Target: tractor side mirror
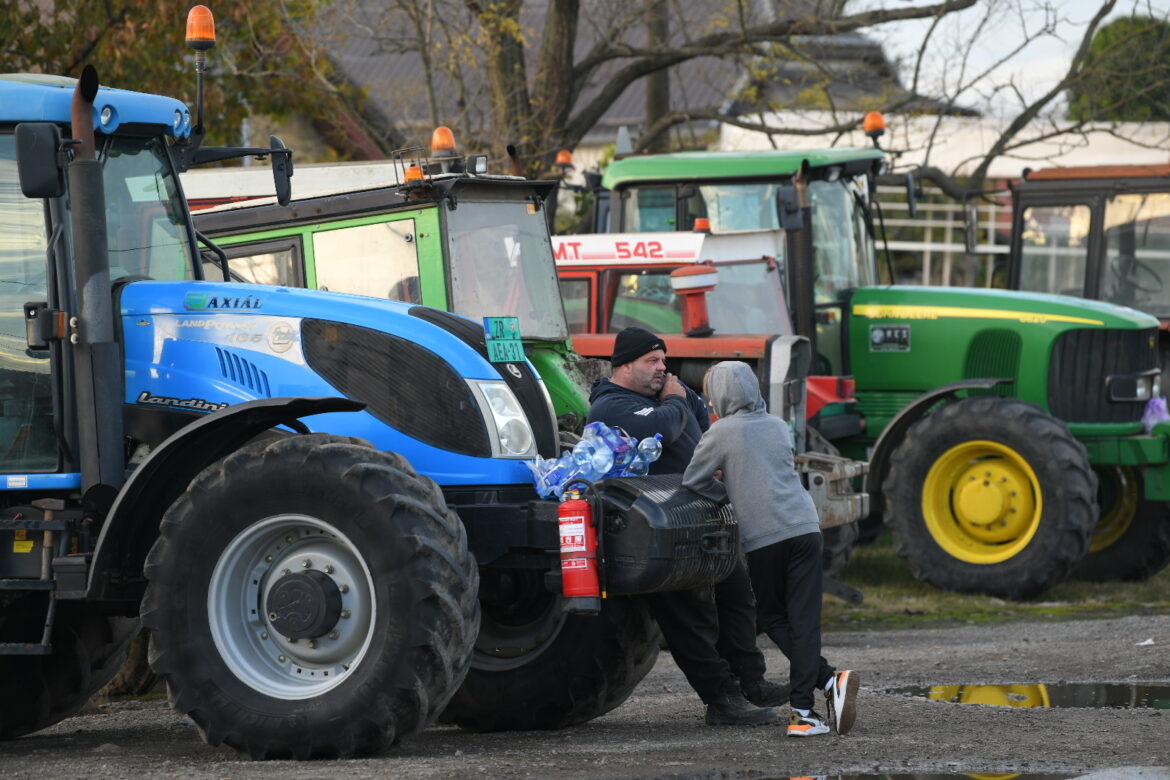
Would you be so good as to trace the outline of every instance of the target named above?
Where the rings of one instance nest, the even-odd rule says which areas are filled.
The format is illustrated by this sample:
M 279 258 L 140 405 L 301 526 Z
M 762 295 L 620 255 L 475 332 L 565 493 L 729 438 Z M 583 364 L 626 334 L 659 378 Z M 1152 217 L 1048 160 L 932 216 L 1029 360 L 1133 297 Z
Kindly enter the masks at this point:
M 908 212 L 909 218 L 913 219 L 917 217 L 917 199 L 918 193 L 916 189 L 912 173 L 907 172 L 905 176 L 906 184 L 906 193 Z
M 787 231 L 794 231 L 803 229 L 803 219 L 801 210 L 800 197 L 797 187 L 793 185 L 787 185 L 777 188 L 777 210 L 780 227 Z
M 968 254 L 973 254 L 977 251 L 978 235 L 978 209 L 975 203 L 969 201 L 965 204 L 964 213 L 964 219 L 965 249 Z
M 26 197 L 42 199 L 61 197 L 65 192 L 63 172 L 58 154 L 62 140 L 59 128 L 55 124 L 44 122 L 18 124 L 15 129 L 15 142 L 19 179 L 22 192 Z
M 291 178 L 293 174 L 292 155 L 283 142 L 275 135 L 270 135 L 270 146 L 272 150 L 271 163 L 277 200 L 281 206 L 287 206 L 291 197 Z

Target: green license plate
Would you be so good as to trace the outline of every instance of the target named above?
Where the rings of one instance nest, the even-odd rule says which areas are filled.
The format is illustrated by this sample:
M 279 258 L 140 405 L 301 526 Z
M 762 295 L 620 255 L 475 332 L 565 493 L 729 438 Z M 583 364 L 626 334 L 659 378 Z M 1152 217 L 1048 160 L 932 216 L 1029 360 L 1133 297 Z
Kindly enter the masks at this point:
M 488 356 L 491 362 L 523 362 L 525 358 L 520 333 L 519 321 L 517 317 L 483 317 Z

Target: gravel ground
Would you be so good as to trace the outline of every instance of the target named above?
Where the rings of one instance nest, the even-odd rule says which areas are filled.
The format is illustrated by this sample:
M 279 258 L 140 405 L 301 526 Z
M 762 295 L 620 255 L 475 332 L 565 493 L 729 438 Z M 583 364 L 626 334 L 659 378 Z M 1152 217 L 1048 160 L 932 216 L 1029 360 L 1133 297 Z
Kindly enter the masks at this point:
M 44 732 L 0 745 L 0 774 L 7 778 L 155 777 L 170 778 L 280 778 L 497 776 L 611 778 L 705 778 L 815 775 L 1015 773 L 1112 778 L 1170 778 L 1170 710 L 993 707 L 933 701 L 885 692 L 889 688 L 912 685 L 1091 682 L 1170 684 L 1170 615 L 1156 615 L 1102 620 L 1017 622 L 938 629 L 845 632 L 825 635 L 825 655 L 833 664 L 858 670 L 862 683 L 857 724 L 849 735 L 793 740 L 776 727 L 738 728 L 704 726 L 701 705 L 666 652 L 627 702 L 605 717 L 566 731 L 477 735 L 438 725 L 377 759 L 307 763 L 247 761 L 228 749 L 205 746 L 190 722 L 174 714 L 163 701 L 136 701 L 97 706 Z M 786 661 L 767 640 L 762 640 L 773 679 L 786 678 Z

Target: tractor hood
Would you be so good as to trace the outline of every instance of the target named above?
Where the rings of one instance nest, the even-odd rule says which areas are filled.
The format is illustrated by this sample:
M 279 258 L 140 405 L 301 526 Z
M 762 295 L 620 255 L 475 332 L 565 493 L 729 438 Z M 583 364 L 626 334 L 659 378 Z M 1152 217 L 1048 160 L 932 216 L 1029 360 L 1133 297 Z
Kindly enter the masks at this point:
M 1001 290 L 943 287 L 888 286 L 857 289 L 851 299 L 850 314 L 860 319 L 947 320 L 985 323 L 999 321 L 1007 327 L 1034 326 L 1052 326 L 1061 331 L 1069 327 L 1140 329 L 1158 326 L 1156 318 L 1128 307 L 1091 300 L 1058 295 Z
M 139 410 L 210 412 L 229 405 L 261 398 L 343 396 L 367 404 L 359 414 L 339 413 L 306 419 L 309 428 L 365 438 L 380 449 L 398 452 L 441 485 L 527 483 L 531 477 L 521 461 L 540 455 L 556 456 L 556 424 L 540 378 L 523 356 L 510 363 L 489 362 L 483 324 L 424 306 L 333 293 L 237 283 L 138 281 L 121 287 L 119 301 L 125 358 L 125 403 Z M 505 449 L 499 432 L 506 419 L 523 416 L 531 431 L 516 429 L 511 449 Z
M 901 286 L 859 288 L 847 304 L 849 369 L 856 379 L 859 398 L 873 392 L 898 393 L 905 402 L 928 390 L 962 379 L 1003 378 L 1010 381 L 995 392 L 1032 398 L 1048 398 L 1048 407 L 1069 422 L 1127 421 L 1142 410 L 1108 402 L 1107 382 L 1111 376 L 1134 375 L 1156 368 L 1157 319 L 1144 313 L 1111 304 L 1062 296 L 992 290 Z M 1070 410 L 1069 406 L 1075 398 L 1101 398 L 1102 409 Z

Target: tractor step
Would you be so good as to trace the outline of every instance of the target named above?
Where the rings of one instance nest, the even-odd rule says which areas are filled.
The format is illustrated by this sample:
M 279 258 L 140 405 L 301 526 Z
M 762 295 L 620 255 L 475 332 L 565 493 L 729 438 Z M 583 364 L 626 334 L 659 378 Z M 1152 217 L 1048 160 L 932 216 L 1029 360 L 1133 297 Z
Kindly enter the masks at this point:
M 51 644 L 47 643 L 23 643 L 7 642 L 5 643 L 0 643 L 0 656 L 11 655 L 49 655 L 52 651 Z
M 13 579 L 0 579 L 0 591 L 16 591 L 20 590 L 35 591 L 52 591 L 55 587 L 55 582 L 50 580 L 22 579 L 15 578 Z

